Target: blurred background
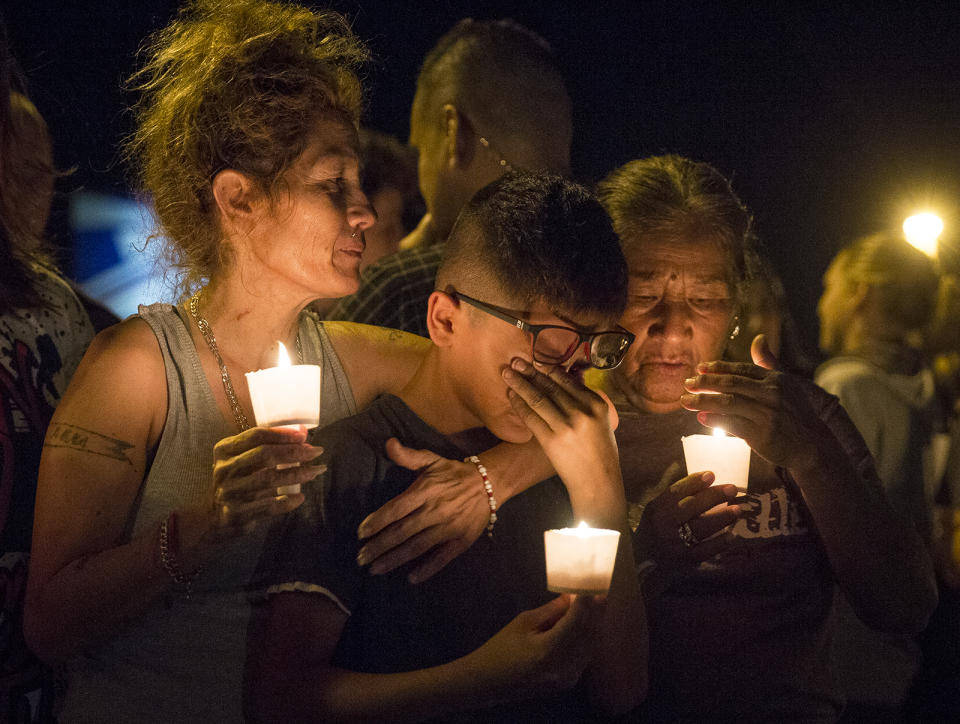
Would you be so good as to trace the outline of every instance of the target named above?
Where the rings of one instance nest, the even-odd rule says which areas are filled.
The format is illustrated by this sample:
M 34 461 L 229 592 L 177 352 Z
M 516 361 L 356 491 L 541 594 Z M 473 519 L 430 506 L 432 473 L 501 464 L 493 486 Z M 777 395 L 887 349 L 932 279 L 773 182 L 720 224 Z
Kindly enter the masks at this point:
M 933 210 L 943 218 L 947 264 L 955 244 L 960 188 L 960 16 L 955 2 L 880 3 L 562 2 L 515 0 L 511 2 L 358 0 L 327 3 L 352 18 L 356 32 L 369 43 L 377 59 L 369 69 L 367 125 L 406 140 L 416 74 L 423 56 L 442 33 L 461 17 L 512 17 L 544 36 L 553 46 L 566 73 L 575 108 L 574 173 L 590 184 L 625 160 L 672 151 L 711 163 L 733 179 L 734 187 L 756 216 L 757 230 L 785 284 L 790 306 L 806 342 L 815 347 L 817 302 L 823 272 L 834 253 L 855 236 L 888 226 L 898 227 L 915 210 Z M 83 1 L 6 0 L 1 8 L 35 103 L 50 125 L 58 167 L 74 171 L 61 180 L 50 231 L 64 249 L 64 270 L 123 316 L 135 311 L 135 303 L 170 297 L 150 248 L 141 253 L 152 223 L 131 190 L 127 170 L 117 151 L 117 141 L 132 129 L 122 82 L 136 68 L 136 50 L 146 36 L 169 20 L 179 4 L 170 0 Z

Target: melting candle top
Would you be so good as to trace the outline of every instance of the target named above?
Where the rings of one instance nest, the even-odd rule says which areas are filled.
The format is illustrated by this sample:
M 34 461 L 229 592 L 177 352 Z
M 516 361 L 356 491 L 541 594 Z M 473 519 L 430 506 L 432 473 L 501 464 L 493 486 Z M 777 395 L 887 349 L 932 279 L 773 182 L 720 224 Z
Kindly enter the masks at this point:
M 279 350 L 278 353 L 278 367 L 291 367 L 291 362 L 284 344 L 280 341 L 278 341 Z

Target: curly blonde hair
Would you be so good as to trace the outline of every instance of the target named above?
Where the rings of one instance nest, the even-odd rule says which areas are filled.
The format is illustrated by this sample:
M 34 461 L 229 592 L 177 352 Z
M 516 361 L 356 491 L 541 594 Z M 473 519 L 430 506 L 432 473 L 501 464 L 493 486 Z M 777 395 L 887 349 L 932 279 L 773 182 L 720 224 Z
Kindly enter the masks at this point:
M 295 4 L 257 0 L 191 0 L 170 24 L 152 36 L 142 50 L 146 62 L 128 81 L 129 88 L 142 94 L 134 109 L 137 129 L 127 142 L 126 151 L 144 190 L 151 195 L 159 228 L 154 236 L 164 238 L 168 263 L 177 271 L 180 291 L 187 292 L 225 266 L 227 250 L 222 247 L 211 180 L 222 169 L 233 168 L 249 176 L 268 196 L 272 196 L 282 175 L 303 152 L 317 123 L 324 118 L 341 117 L 357 126 L 363 98 L 358 69 L 369 56 L 365 46 L 357 39 L 343 15 L 330 11 L 316 12 Z

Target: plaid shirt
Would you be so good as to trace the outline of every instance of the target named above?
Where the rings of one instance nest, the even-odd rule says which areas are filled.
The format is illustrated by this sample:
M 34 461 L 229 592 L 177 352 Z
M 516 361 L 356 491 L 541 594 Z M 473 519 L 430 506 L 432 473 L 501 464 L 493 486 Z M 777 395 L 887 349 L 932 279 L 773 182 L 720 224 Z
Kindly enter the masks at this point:
M 341 299 L 326 315 L 324 319 L 362 323 L 397 329 L 427 337 L 426 319 L 428 298 L 435 288 L 435 277 L 443 256 L 443 245 L 437 245 L 399 251 L 368 267 L 361 273 L 361 286 L 355 294 Z

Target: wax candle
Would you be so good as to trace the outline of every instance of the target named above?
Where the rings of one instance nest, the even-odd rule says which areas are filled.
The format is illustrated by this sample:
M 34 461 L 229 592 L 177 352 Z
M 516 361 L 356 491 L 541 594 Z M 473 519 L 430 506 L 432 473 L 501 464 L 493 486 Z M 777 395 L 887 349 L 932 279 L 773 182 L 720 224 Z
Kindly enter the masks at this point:
M 746 491 L 748 482 L 750 455 L 750 448 L 744 440 L 726 434 L 722 428 L 716 427 L 711 435 L 701 434 L 681 437 L 688 473 L 712 470 L 715 476 L 715 484 L 728 483 L 736 485 L 739 490 Z
M 321 387 L 321 366 L 308 364 L 292 365 L 283 342 L 279 342 L 278 366 L 245 373 L 257 425 L 268 427 L 293 426 L 304 425 L 315 428 L 319 422 Z M 300 484 L 278 487 L 278 495 L 300 493 Z M 277 467 L 296 467 L 298 462 L 290 465 Z
M 606 593 L 609 589 L 615 562 L 620 533 L 615 530 L 590 528 L 584 521 L 576 528 L 555 529 L 544 531 L 545 554 L 548 590 L 553 592 L 597 595 Z

